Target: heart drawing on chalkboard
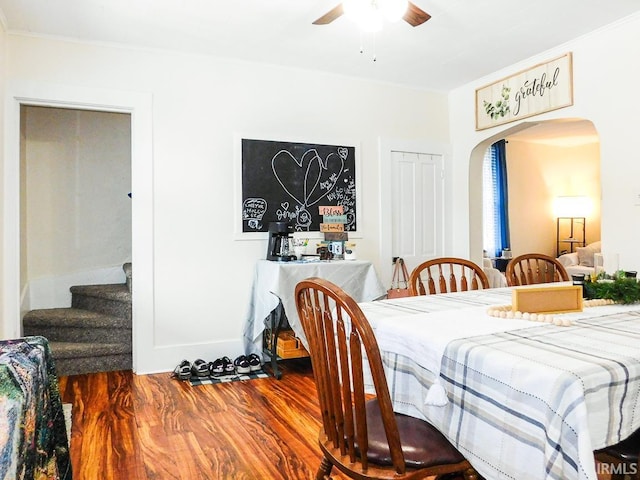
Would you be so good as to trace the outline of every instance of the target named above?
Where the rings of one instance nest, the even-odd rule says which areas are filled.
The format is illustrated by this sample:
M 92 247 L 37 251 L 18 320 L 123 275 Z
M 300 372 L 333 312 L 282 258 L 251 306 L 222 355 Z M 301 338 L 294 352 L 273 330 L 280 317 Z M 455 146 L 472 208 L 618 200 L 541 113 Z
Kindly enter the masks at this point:
M 285 150 L 279 151 L 272 159 L 272 169 L 277 180 L 287 194 L 300 205 L 305 208 L 316 204 L 333 190 L 344 169 L 345 152 L 331 153 L 323 160 L 319 155 L 316 149 L 311 149 L 304 152 L 300 159 L 295 158 L 291 153 Z

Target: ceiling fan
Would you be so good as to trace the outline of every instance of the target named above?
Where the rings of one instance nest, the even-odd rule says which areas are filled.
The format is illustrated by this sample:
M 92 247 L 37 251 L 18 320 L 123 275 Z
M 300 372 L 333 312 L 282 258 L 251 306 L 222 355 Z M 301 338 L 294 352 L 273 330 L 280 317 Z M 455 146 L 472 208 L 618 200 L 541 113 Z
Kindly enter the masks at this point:
M 431 16 L 411 2 L 407 2 L 407 7 L 401 18 L 414 27 L 418 26 L 430 19 Z M 332 22 L 344 14 L 345 14 L 345 8 L 344 4 L 349 0 L 345 0 L 345 2 L 339 4 L 328 12 L 313 22 L 314 25 L 325 25 Z M 377 10 L 379 1 L 377 0 L 367 0 L 367 3 L 370 3 L 369 7 Z

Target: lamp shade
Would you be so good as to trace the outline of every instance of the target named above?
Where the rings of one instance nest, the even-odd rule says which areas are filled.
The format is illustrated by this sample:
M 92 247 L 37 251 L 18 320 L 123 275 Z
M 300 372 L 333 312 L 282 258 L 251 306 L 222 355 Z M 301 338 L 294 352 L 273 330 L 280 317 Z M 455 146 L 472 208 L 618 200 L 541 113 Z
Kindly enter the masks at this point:
M 560 196 L 555 198 L 554 203 L 554 213 L 556 217 L 566 218 L 573 217 L 587 217 L 591 212 L 592 205 L 589 197 L 585 196 Z

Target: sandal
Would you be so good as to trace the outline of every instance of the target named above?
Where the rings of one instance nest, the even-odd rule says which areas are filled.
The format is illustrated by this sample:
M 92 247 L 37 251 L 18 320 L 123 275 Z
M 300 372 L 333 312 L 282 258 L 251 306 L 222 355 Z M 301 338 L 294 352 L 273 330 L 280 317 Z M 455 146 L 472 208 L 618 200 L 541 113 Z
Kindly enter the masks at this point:
M 209 370 L 207 362 L 201 359 L 196 359 L 191 367 L 192 375 L 200 377 L 209 376 Z
M 262 369 L 262 365 L 260 357 L 257 354 L 253 353 L 248 356 L 247 359 L 249 363 L 251 372 L 258 371 Z
M 209 373 L 209 375 L 215 377 L 220 376 L 226 374 L 224 373 L 225 369 L 225 365 L 224 362 L 222 358 L 218 358 L 213 362 L 209 363 L 208 367 Z
M 224 363 L 224 374 L 226 375 L 230 375 L 235 373 L 235 368 L 234 364 L 229 357 L 226 356 L 221 358 Z
M 183 381 L 191 379 L 191 369 L 192 371 L 191 363 L 185 359 L 180 364 L 176 366 L 172 374 L 172 378 L 177 378 Z
M 236 373 L 241 374 L 245 374 L 250 373 L 251 369 L 250 364 L 246 356 L 245 355 L 241 355 L 235 359 L 234 364 L 235 369 Z

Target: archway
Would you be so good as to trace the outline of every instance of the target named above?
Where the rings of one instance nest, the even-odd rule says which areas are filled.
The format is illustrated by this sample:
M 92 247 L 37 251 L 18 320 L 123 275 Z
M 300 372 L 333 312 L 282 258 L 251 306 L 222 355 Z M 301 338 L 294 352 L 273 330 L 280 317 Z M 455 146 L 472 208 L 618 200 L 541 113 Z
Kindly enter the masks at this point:
M 570 118 L 539 122 L 525 122 L 501 131 L 482 141 L 472 151 L 469 168 L 469 244 L 472 258 L 479 262 L 482 257 L 483 228 L 482 205 L 482 164 L 485 151 L 493 143 L 501 139 L 509 141 L 507 153 L 509 165 L 509 213 L 511 228 L 512 250 L 516 254 L 534 251 L 556 255 L 556 225 L 553 210 L 553 201 L 557 196 L 588 195 L 594 207 L 587 220 L 587 244 L 600 239 L 600 147 L 597 132 L 591 120 Z

